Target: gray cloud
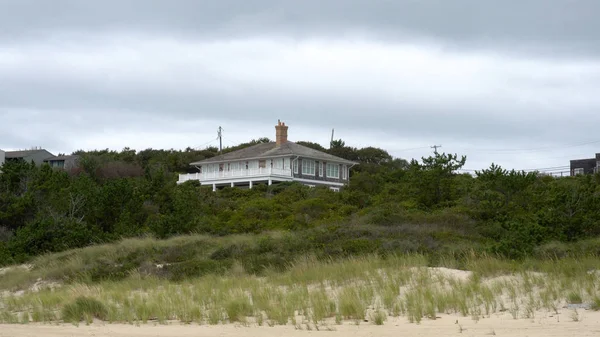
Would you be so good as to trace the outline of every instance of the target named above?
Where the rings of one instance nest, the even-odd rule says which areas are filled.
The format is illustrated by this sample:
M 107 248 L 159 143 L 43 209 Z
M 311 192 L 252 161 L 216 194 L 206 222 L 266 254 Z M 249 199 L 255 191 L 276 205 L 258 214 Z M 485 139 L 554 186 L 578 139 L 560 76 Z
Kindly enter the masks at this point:
M 116 32 L 124 31 L 154 34 L 170 34 L 209 38 L 222 38 L 280 34 L 287 36 L 336 36 L 350 32 L 363 32 L 381 38 L 399 38 L 403 39 L 430 38 L 447 41 L 450 48 L 456 43 L 484 46 L 504 46 L 509 49 L 550 53 L 597 53 L 600 39 L 600 27 L 596 15 L 600 10 L 600 2 L 593 0 L 525 0 L 521 1 L 439 0 L 337 0 L 329 1 L 307 0 L 250 0 L 246 1 L 232 0 L 215 1 L 197 0 L 162 1 L 150 0 L 112 0 L 100 1 L 56 0 L 51 2 L 35 0 L 1 0 L 0 5 L 0 37 L 4 39 L 49 38 L 59 32 L 82 34 L 99 31 Z
M 572 148 L 560 146 L 597 139 L 600 77 L 600 56 L 596 55 L 600 37 L 600 26 L 592 15 L 600 9 L 598 1 L 375 1 L 174 1 L 0 1 L 0 114 L 2 118 L 0 148 L 22 148 L 35 145 L 66 153 L 80 148 L 175 147 L 199 146 L 214 138 L 214 129 L 221 124 L 227 131 L 229 145 L 257 137 L 272 136 L 272 123 L 281 118 L 291 125 L 291 138 L 326 142 L 330 128 L 335 127 L 339 136 L 352 146 L 379 145 L 402 157 L 419 156 L 431 151 L 424 146 L 442 142 L 446 150 L 470 155 L 469 167 L 481 168 L 494 161 L 517 168 L 565 165 L 570 155 L 594 155 L 594 144 Z M 497 152 L 492 149 L 533 148 L 556 145 L 556 151 Z

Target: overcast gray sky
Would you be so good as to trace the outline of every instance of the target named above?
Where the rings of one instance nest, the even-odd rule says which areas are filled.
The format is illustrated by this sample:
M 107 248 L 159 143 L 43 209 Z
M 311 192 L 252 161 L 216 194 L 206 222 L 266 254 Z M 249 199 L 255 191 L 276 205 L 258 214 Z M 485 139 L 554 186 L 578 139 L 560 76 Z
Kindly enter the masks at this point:
M 466 168 L 480 169 L 495 162 L 509 168 L 521 169 L 566 166 L 572 158 L 591 157 L 600 150 L 600 25 L 598 0 L 515 0 L 493 1 L 471 0 L 218 0 L 179 0 L 163 1 L 141 0 L 0 0 L 0 148 L 7 150 L 41 146 L 55 152 L 109 148 L 181 148 L 214 145 L 218 126 L 224 127 L 224 146 L 264 137 L 274 138 L 274 126 L 279 118 L 290 126 L 289 138 L 328 144 L 332 128 L 349 146 L 381 146 L 395 156 L 407 159 L 431 154 L 430 145 L 442 144 L 442 151 L 468 155 Z

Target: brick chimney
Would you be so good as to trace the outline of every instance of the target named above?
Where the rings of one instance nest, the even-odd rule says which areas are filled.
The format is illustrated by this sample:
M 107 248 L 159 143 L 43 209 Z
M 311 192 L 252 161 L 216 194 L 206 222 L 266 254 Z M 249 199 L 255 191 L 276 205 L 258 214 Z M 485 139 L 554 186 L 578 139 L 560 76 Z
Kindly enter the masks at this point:
M 280 145 L 285 143 L 288 141 L 287 136 L 288 126 L 287 126 L 279 120 L 278 121 L 278 125 L 275 126 L 276 132 L 276 146 L 280 146 Z

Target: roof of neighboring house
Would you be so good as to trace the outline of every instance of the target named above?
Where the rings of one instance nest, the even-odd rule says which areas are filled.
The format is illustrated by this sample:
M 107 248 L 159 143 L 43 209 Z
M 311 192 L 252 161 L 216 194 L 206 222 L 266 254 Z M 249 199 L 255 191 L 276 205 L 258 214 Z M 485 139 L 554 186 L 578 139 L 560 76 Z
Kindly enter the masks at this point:
M 63 156 L 59 156 L 51 157 L 47 159 L 44 160 L 45 162 L 50 161 L 56 161 L 65 160 L 76 159 L 80 157 L 77 155 L 65 155 Z
M 46 150 L 41 149 L 37 150 L 31 150 L 11 151 L 6 151 L 4 156 L 8 159 L 22 158 L 25 157 L 39 153 L 46 152 L 49 156 L 47 157 L 52 157 L 53 155 L 49 152 Z
M 233 161 L 251 159 L 257 159 L 284 156 L 288 155 L 297 156 L 326 161 L 331 161 L 348 164 L 356 164 L 354 162 L 338 157 L 301 145 L 289 141 L 277 146 L 275 142 L 263 143 L 255 145 L 242 149 L 203 160 L 189 164 L 192 165 L 197 165 Z

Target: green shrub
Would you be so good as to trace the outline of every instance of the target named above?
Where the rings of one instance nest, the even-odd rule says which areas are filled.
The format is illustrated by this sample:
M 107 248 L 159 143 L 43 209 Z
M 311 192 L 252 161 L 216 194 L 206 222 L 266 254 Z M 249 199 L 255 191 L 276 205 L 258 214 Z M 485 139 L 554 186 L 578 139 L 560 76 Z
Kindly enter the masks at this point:
M 175 281 L 180 281 L 187 278 L 198 277 L 209 274 L 222 274 L 232 267 L 233 261 L 231 260 L 224 260 L 218 261 L 203 259 L 194 259 L 186 261 L 163 266 L 168 279 Z
M 292 260 L 283 255 L 275 253 L 269 252 L 271 253 L 255 254 L 251 253 L 239 259 L 245 271 L 251 274 L 259 274 L 265 270 L 268 269 L 279 271 L 282 271 L 286 269 L 288 265 Z
M 26 257 L 30 257 L 52 252 L 57 252 L 82 247 L 93 244 L 95 239 L 101 238 L 103 235 L 95 228 L 82 221 L 78 221 L 70 219 L 55 220 L 51 218 L 33 220 L 17 230 L 16 234 L 10 242 L 10 250 L 15 256 Z
M 544 228 L 533 220 L 527 219 L 515 219 L 502 223 L 503 234 L 495 244 L 493 248 L 494 252 L 509 258 L 522 258 L 531 255 L 534 249 L 541 241 L 544 235 Z
M 238 258 L 245 255 L 245 253 L 251 248 L 245 244 L 240 244 L 234 243 L 236 244 L 231 244 L 224 247 L 217 248 L 210 256 L 210 259 L 215 260 L 220 260 L 233 259 Z
M 568 256 L 572 254 L 571 247 L 565 243 L 562 242 L 552 241 L 534 248 L 533 252 L 535 257 L 544 258 L 563 258 Z
M 343 241 L 342 245 L 342 249 L 346 255 L 357 255 L 368 254 L 374 252 L 378 250 L 381 244 L 379 240 L 375 240 L 366 238 L 358 238 L 356 239 L 350 239 L 346 241 Z
M 0 242 L 0 267 L 14 263 L 14 261 L 12 257 L 12 255 L 7 246 L 4 242 Z

